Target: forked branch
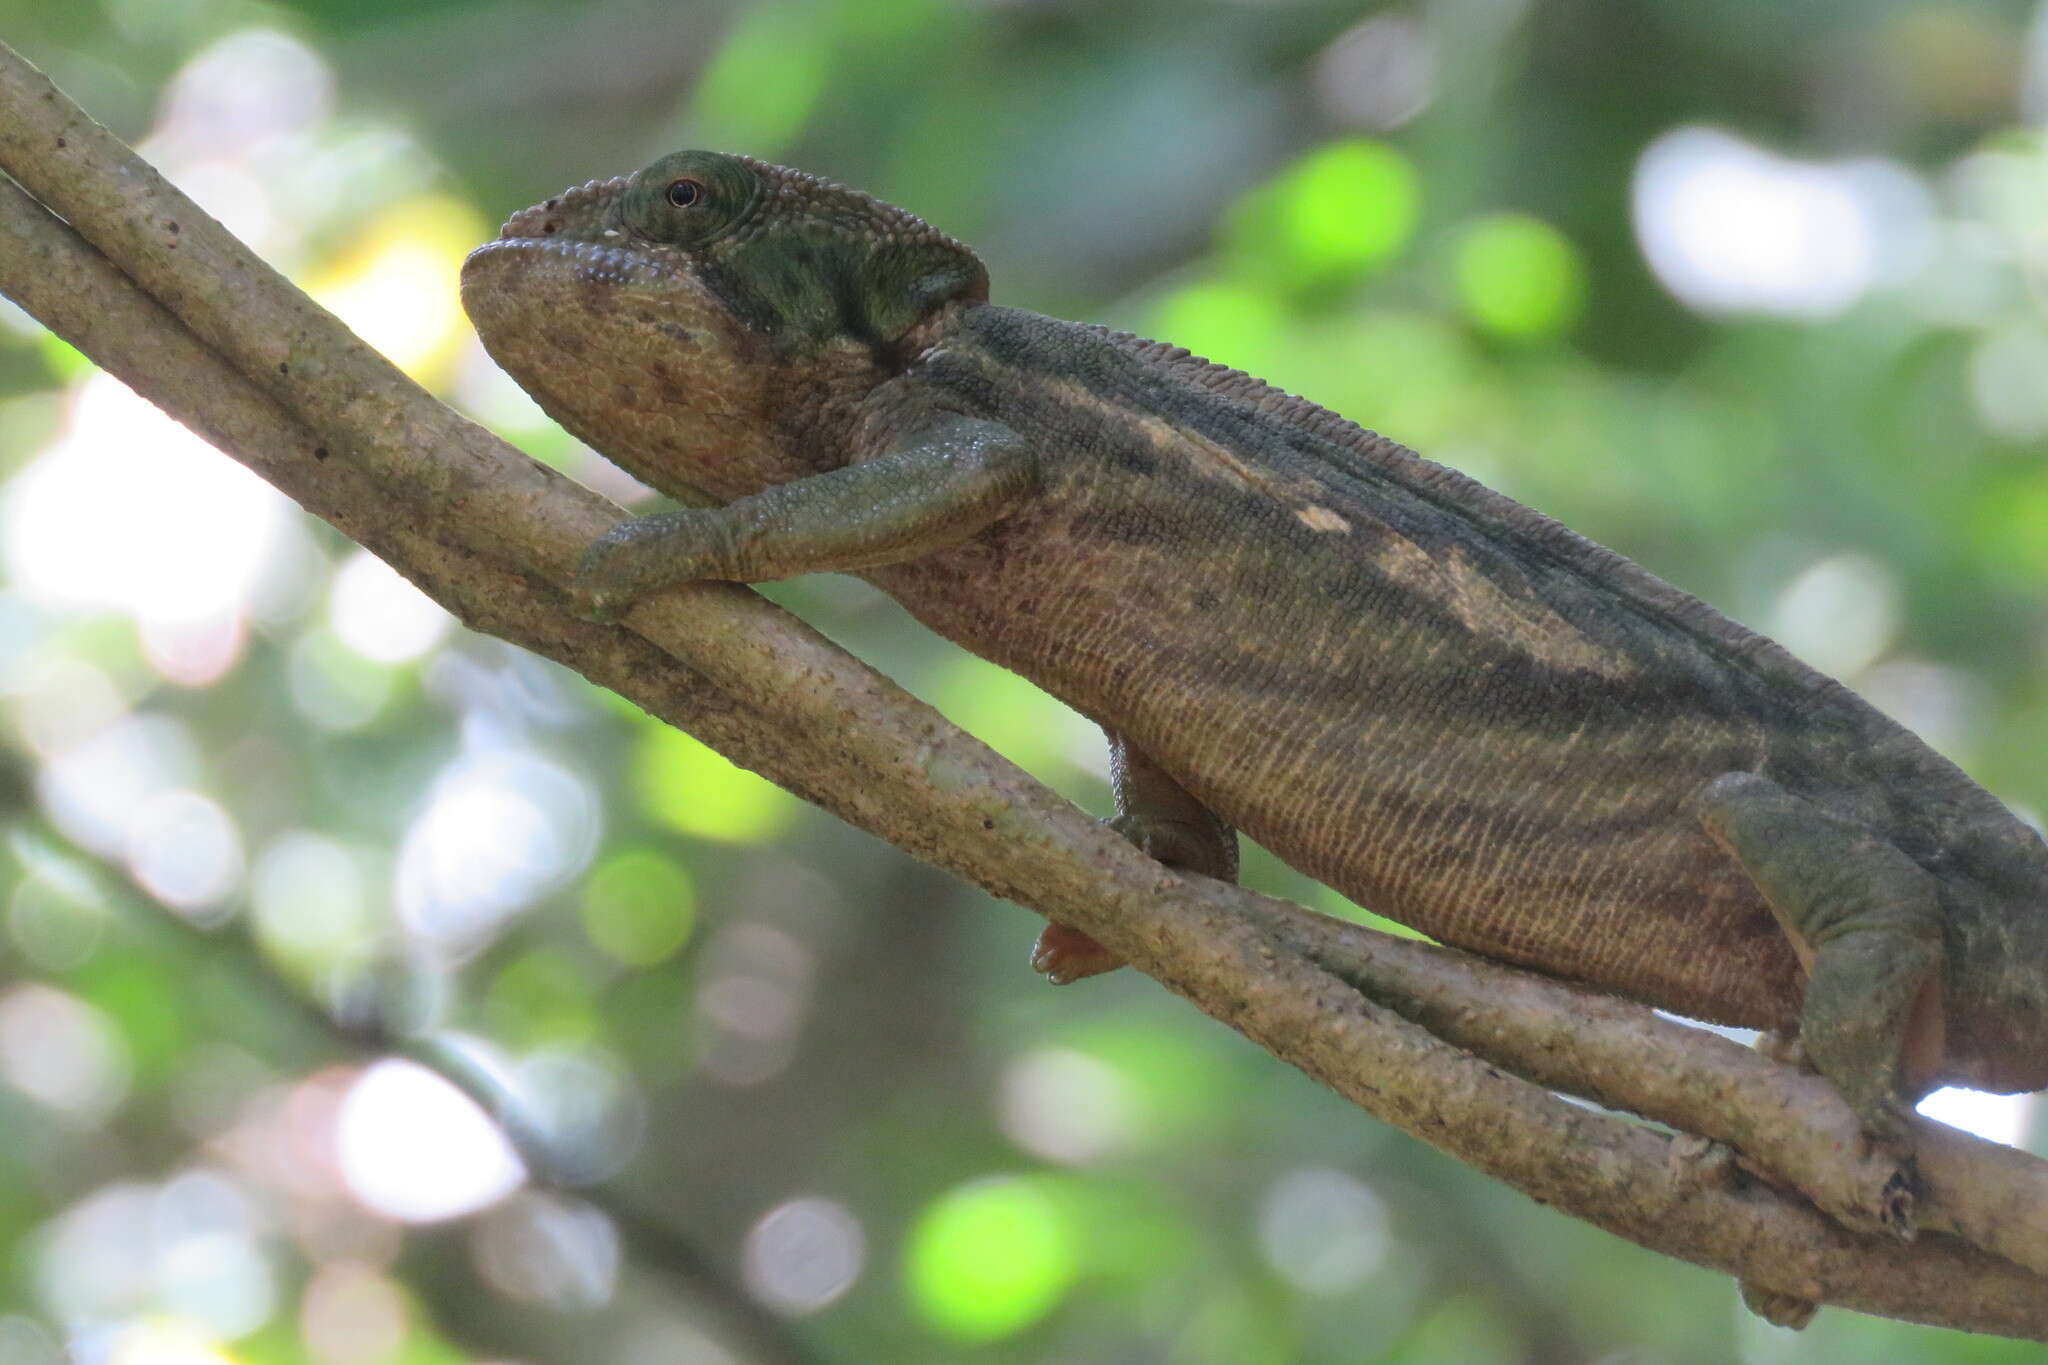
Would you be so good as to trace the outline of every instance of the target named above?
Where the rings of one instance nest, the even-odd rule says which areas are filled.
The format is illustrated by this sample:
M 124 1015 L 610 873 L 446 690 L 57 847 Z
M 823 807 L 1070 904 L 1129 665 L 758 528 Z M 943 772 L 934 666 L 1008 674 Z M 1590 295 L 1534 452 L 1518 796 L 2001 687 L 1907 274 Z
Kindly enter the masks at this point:
M 1853 1117 L 1825 1085 L 1647 1011 L 1447 951 L 1392 940 L 1244 890 L 1169 872 L 803 624 L 747 590 L 711 583 L 661 594 L 610 626 L 578 620 L 556 587 L 580 548 L 621 514 L 603 500 L 547 470 L 436 402 L 227 234 L 13 53 L 0 48 L 0 164 L 27 192 L 0 193 L 0 289 L 123 381 L 384 558 L 465 621 L 565 664 L 845 819 L 1000 896 L 1087 932 L 1181 995 L 1372 1113 L 1532 1196 L 1645 1246 L 1776 1291 L 1903 1319 L 2048 1341 L 2048 1164 L 1924 1124 L 1922 1227 L 1955 1230 L 1908 1244 L 1851 1233 L 1808 1200 L 1853 1215 L 1870 1197 Z M 1558 1100 L 1551 1088 L 1591 1097 L 1730 1144 L 1808 1197 L 1756 1179 L 1669 1132 Z

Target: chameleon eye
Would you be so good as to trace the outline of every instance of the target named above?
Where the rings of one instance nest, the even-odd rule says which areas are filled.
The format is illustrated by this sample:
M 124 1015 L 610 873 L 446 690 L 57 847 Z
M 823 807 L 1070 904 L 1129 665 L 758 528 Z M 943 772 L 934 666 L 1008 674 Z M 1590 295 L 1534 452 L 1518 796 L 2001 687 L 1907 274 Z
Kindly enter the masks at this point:
M 701 151 L 683 151 L 666 156 L 644 168 L 630 183 L 618 210 L 621 224 L 647 240 L 689 251 L 701 250 L 745 223 L 761 195 L 762 183 L 752 164 L 739 158 Z

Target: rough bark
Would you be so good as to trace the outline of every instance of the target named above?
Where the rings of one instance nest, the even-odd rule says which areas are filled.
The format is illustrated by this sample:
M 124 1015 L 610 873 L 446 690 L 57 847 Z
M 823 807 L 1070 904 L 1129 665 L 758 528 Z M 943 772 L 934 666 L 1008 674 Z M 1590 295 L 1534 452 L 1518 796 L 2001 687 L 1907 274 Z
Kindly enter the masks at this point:
M 0 288 L 104 367 L 388 561 L 467 622 L 562 662 L 843 818 L 997 894 L 1092 935 L 1195 1004 L 1369 1111 L 1540 1200 L 1646 1246 L 1777 1292 L 1924 1323 L 2048 1340 L 2048 1165 L 1923 1123 L 1921 1225 L 1944 1230 L 1907 1245 L 1853 1233 L 1818 1210 L 1861 1208 L 1872 1177 L 1848 1111 L 1825 1085 L 1648 1011 L 1470 958 L 1386 938 L 1241 889 L 1171 874 L 821 636 L 745 589 L 707 583 L 660 595 L 610 626 L 576 620 L 554 586 L 581 547 L 620 513 L 441 406 L 253 256 L 11 52 L 0 48 L 0 166 L 27 190 L 0 194 Z M 1757 1181 L 1683 1137 L 1556 1099 L 1551 1088 L 1591 1097 L 1736 1146 L 1774 1182 Z

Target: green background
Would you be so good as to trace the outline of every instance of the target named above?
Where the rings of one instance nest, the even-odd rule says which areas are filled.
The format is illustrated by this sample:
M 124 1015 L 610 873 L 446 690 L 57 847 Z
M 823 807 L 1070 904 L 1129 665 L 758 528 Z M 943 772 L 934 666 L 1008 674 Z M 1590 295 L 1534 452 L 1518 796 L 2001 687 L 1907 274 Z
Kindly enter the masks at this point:
M 1024 966 L 1037 923 L 806 807 L 555 668 L 456 630 L 424 650 L 366 645 L 331 577 L 352 547 L 314 526 L 256 575 L 227 665 L 184 671 L 135 609 L 52 591 L 17 546 L 0 592 L 0 892 L 0 1360 L 50 1361 L 59 1338 L 123 1362 L 723 1361 L 754 1358 L 724 1324 L 735 1303 L 764 1305 L 794 1360 L 1019 1362 L 2024 1361 L 2040 1349 L 1828 1312 L 1801 1338 L 1747 1318 L 1721 1277 L 1658 1259 L 1531 1204 L 1357 1113 L 1132 973 L 1053 992 Z M 0 32 L 100 118 L 262 228 L 261 248 L 436 387 L 542 458 L 616 490 L 588 454 L 495 386 L 450 307 L 458 253 L 517 207 L 684 145 L 750 151 L 874 191 L 978 246 L 1001 301 L 1164 337 L 1287 386 L 1481 477 L 1773 634 L 1899 714 L 2019 809 L 2048 810 L 2048 323 L 2046 30 L 2031 5 L 1824 0 L 1426 0 L 1406 5 L 900 0 L 757 4 L 165 0 L 0 1 Z M 517 1083 L 553 1146 L 554 1192 L 525 1191 L 473 1218 L 405 1224 L 362 1209 L 338 1167 L 335 1113 L 362 1065 L 321 1022 L 380 1010 Z M 1099 737 L 1030 688 L 928 637 L 861 583 L 819 578 L 768 590 L 1091 810 L 1109 806 Z M 1650 265 L 1632 201 L 1648 149 L 1688 127 L 1727 155 L 1691 219 L 1777 240 L 1811 220 L 1875 233 L 1870 276 L 1827 305 L 1800 291 L 1857 251 L 1835 234 L 1749 303 L 1684 302 Z M 177 905 L 149 848 L 66 813 L 66 757 L 112 732 L 152 736 L 156 783 L 201 814 L 150 826 L 177 851 L 229 831 L 225 882 Z M 89 367 L 20 320 L 0 333 L 0 471 L 24 541 L 35 481 L 83 407 Z M 458 784 L 514 796 L 492 864 L 516 890 L 477 906 L 475 866 L 418 855 Z M 87 556 L 137 515 L 114 463 L 104 476 L 68 544 Z M 1252 850 L 1247 880 L 1340 913 L 1361 913 Z M 629 1206 L 648 1221 L 621 1243 L 611 1218 Z

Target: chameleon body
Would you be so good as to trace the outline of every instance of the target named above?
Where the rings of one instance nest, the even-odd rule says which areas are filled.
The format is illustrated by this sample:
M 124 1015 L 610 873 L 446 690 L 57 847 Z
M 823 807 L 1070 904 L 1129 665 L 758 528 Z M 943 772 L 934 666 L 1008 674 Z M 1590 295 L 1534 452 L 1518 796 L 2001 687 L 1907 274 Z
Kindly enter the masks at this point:
M 464 300 L 492 354 L 565 426 L 659 490 L 706 506 L 626 522 L 591 548 L 576 589 L 594 612 L 690 578 L 762 579 L 815 570 L 859 571 L 944 636 L 1031 679 L 1109 731 L 1123 832 L 1169 864 L 1231 877 L 1238 829 L 1358 902 L 1448 943 L 1714 1022 L 1791 1030 L 1878 1135 L 1895 1134 L 1898 1103 L 1945 1082 L 2014 1093 L 2048 1084 L 2048 847 L 1954 766 L 1849 691 L 1618 555 L 1335 414 L 1171 346 L 987 303 L 986 273 L 970 251 L 904 211 L 813 177 L 739 157 L 688 151 L 520 212 L 465 265 Z M 1115 965 L 1091 940 L 1053 928 L 1040 943 L 1039 965 L 1060 980 Z

